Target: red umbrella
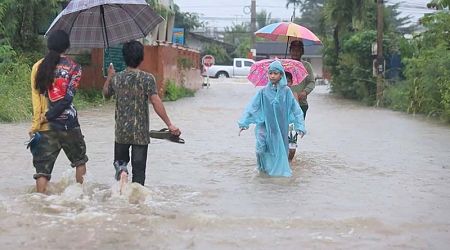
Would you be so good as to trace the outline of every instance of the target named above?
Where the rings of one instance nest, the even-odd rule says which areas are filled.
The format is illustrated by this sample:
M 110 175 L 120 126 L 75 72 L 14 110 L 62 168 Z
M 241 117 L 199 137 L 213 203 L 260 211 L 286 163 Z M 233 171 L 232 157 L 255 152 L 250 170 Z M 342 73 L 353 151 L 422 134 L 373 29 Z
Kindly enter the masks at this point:
M 293 85 L 298 85 L 307 77 L 308 73 L 306 69 L 303 64 L 299 61 L 291 59 L 266 59 L 257 62 L 252 65 L 250 69 L 250 72 L 247 78 L 251 82 L 256 86 L 264 86 L 269 82 L 268 74 L 269 66 L 273 61 L 278 60 L 280 61 L 285 71 L 291 73 L 292 77 Z

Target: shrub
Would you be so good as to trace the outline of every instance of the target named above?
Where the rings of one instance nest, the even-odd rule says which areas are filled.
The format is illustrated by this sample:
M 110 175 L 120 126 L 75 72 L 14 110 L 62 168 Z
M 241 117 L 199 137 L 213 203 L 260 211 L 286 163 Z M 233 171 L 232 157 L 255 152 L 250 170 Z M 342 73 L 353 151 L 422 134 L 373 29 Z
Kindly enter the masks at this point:
M 77 109 L 82 109 L 100 105 L 105 103 L 101 90 L 91 89 L 80 89 L 82 90 L 78 90 L 74 99 L 74 105 L 75 105 Z
M 409 98 L 408 89 L 409 87 L 408 82 L 404 81 L 395 84 L 389 85 L 387 85 L 384 93 L 385 95 L 385 105 L 389 107 L 394 110 L 401 111 L 407 111 L 408 108 L 410 104 L 409 105 L 410 100 Z
M 30 76 L 31 71 L 30 66 L 22 62 L 14 62 L 14 58 L 3 63 L 0 63 L 0 81 L 0 122 L 8 122 L 19 121 L 31 117 L 32 109 L 31 101 Z
M 30 78 L 31 72 L 30 59 L 25 59 L 25 55 L 16 53 L 10 46 L 4 45 L 6 46 L 0 46 L 0 72 L 3 72 L 0 75 L 0 122 L 11 122 L 22 121 L 27 119 L 31 119 L 32 111 Z M 76 95 L 74 102 L 77 108 L 82 108 L 94 106 L 103 103 L 103 98 L 100 90 L 79 90 Z
M 166 83 L 166 88 L 164 96 L 164 100 L 167 101 L 174 101 L 184 97 L 190 97 L 194 96 L 195 91 L 186 88 L 183 86 L 177 86 L 175 82 L 172 80 L 168 80 Z

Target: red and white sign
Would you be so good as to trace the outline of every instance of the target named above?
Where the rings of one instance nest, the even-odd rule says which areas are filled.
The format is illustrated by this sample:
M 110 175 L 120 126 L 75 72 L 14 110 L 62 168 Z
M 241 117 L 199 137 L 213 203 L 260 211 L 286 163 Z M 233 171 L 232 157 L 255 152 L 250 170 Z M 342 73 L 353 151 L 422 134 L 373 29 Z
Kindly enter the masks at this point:
M 202 61 L 202 65 L 206 67 L 210 67 L 214 65 L 215 63 L 215 58 L 211 55 L 205 55 L 204 57 L 203 55 Z

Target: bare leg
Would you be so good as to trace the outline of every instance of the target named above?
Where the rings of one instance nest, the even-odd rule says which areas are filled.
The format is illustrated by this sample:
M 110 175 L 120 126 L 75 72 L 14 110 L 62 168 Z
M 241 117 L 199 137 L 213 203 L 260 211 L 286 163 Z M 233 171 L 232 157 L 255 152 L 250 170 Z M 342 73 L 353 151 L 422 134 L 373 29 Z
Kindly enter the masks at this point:
M 122 194 L 124 190 L 124 188 L 128 181 L 128 173 L 126 171 L 122 171 L 120 175 L 120 194 Z
M 45 177 L 40 177 L 36 179 L 36 188 L 37 192 L 41 193 L 45 193 L 44 194 L 48 191 L 47 190 L 48 179 Z
M 296 151 L 296 149 L 289 149 L 289 152 L 288 159 L 290 163 L 293 159 L 295 155 Z
M 76 167 L 76 182 L 82 184 L 84 180 L 84 176 L 86 173 L 86 165 L 84 164 L 82 165 L 80 165 Z

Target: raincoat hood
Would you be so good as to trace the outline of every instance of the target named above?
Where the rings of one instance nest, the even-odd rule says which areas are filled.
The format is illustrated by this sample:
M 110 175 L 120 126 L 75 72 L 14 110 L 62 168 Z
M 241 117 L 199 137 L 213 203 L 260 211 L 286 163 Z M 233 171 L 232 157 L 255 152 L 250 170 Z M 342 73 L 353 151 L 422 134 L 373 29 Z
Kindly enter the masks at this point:
M 280 61 L 276 60 L 270 64 L 269 67 L 269 72 L 273 71 L 277 71 L 281 73 L 282 76 L 278 84 L 279 85 L 278 88 L 281 87 L 287 86 L 287 81 L 284 69 Z M 271 83 L 269 79 L 268 85 L 269 84 Z

